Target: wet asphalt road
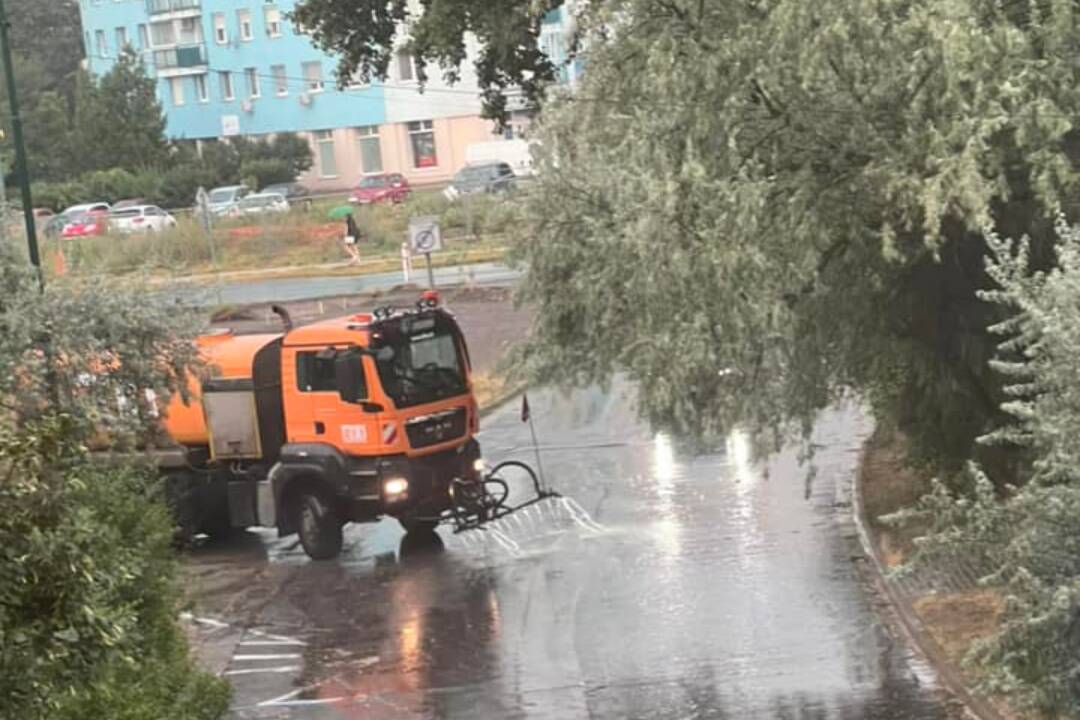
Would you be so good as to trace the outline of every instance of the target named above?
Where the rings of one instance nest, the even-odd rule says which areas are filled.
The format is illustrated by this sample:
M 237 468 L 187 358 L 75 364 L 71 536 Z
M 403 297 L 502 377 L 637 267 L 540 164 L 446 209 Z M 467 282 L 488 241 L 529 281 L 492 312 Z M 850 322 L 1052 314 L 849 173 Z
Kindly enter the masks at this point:
M 395 522 L 349 528 L 345 555 L 335 562 L 309 563 L 292 541 L 252 532 L 235 547 L 202 549 L 189 562 L 193 589 L 199 597 L 194 625 L 206 656 L 218 662 L 235 686 L 234 718 L 763 718 L 926 719 L 960 717 L 926 666 L 884 626 L 864 580 L 847 497 L 865 424 L 854 409 L 823 415 L 817 435 L 816 475 L 810 478 L 792 450 L 772 459 L 766 467 L 752 463 L 744 438 L 732 436 L 724 453 L 690 459 L 668 438 L 654 437 L 633 418 L 632 403 L 618 386 L 612 393 L 538 394 L 530 397 L 548 478 L 588 512 L 584 516 L 553 500 L 500 524 L 497 532 L 404 539 Z M 520 424 L 516 403 L 487 418 L 482 439 L 487 457 L 533 460 L 527 426 Z

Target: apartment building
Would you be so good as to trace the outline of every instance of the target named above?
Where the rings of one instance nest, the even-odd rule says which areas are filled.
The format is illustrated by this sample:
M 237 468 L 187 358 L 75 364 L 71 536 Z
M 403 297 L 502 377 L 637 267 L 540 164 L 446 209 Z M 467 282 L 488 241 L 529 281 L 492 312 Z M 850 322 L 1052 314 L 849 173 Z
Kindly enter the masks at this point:
M 79 0 L 88 66 L 95 75 L 107 72 L 125 47 L 140 52 L 158 85 L 158 95 L 167 118 L 167 133 L 172 139 L 211 140 L 234 136 L 297 132 L 310 138 L 316 163 L 303 181 L 315 190 L 334 190 L 352 186 L 368 173 L 400 172 L 416 185 L 445 182 L 465 163 L 466 147 L 495 139 L 493 124 L 480 118 L 480 104 L 471 67 L 463 67 L 462 80 L 451 87 L 434 76 L 420 93 L 413 59 L 403 51 L 395 56 L 388 81 L 376 84 L 350 83 L 339 89 L 335 58 L 320 51 L 287 17 L 297 0 Z

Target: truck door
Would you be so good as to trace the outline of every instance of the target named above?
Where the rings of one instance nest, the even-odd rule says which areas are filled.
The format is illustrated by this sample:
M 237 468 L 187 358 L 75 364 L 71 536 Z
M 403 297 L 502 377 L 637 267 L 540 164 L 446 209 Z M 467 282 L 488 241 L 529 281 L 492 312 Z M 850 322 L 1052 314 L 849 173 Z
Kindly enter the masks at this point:
M 338 393 L 335 374 L 334 351 L 317 347 L 297 347 L 290 350 L 283 365 L 283 383 L 286 395 L 285 406 L 289 442 L 298 443 L 308 442 L 330 444 L 351 455 L 370 454 L 378 441 L 379 414 L 366 412 L 359 404 L 344 402 Z M 366 391 L 367 383 L 366 375 L 360 377 Z

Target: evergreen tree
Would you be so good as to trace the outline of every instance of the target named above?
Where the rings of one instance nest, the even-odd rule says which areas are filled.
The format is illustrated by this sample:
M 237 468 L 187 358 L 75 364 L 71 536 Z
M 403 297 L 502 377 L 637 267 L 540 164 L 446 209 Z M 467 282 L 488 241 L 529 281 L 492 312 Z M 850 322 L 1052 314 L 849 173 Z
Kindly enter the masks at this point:
M 101 170 L 116 167 L 131 169 L 160 165 L 168 158 L 168 146 L 165 136 L 165 118 L 156 94 L 156 81 L 147 75 L 144 63 L 138 55 L 129 51 L 123 53 L 111 69 L 97 80 L 83 76 L 77 89 L 72 144 L 78 151 L 73 159 L 79 171 Z

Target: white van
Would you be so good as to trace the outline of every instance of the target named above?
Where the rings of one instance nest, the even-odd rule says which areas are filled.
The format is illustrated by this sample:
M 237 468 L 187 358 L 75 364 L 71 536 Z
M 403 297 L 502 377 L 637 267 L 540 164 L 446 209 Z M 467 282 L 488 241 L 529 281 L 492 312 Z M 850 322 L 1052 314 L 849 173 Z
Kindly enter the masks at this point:
M 530 143 L 522 139 L 489 141 L 471 144 L 466 149 L 466 164 L 470 166 L 498 162 L 502 162 L 509 165 L 517 177 L 528 177 L 534 174 L 532 166 L 531 147 Z

